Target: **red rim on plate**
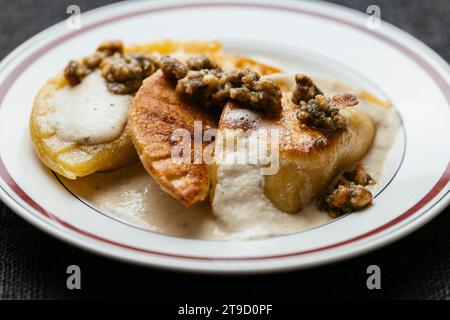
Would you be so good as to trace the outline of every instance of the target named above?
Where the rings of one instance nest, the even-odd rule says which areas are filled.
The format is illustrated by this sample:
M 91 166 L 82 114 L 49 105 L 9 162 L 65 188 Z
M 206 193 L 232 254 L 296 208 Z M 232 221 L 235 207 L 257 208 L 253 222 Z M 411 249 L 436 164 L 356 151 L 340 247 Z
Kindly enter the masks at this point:
M 83 33 L 116 21 L 136 16 L 156 13 L 164 11 L 192 8 L 219 7 L 242 7 L 284 11 L 301 15 L 312 16 L 348 26 L 375 37 L 401 52 L 424 70 L 440 89 L 450 107 L 450 86 L 434 67 L 409 48 L 394 40 L 358 24 L 344 19 L 300 8 L 291 7 L 268 4 L 248 3 L 193 3 L 189 4 L 181 4 L 157 7 L 131 12 L 98 21 L 87 26 L 58 37 L 46 45 L 33 52 L 11 71 L 6 78 L 0 85 L 0 106 L 8 91 L 17 78 L 38 58 L 64 42 Z M 275 259 L 305 255 L 325 251 L 364 239 L 386 230 L 398 224 L 411 216 L 430 202 L 444 189 L 450 180 L 450 162 L 437 182 L 426 195 L 410 208 L 394 219 L 377 228 L 355 237 L 330 245 L 298 252 L 277 255 L 245 257 L 211 257 L 193 256 L 174 254 L 135 247 L 120 243 L 113 240 L 107 239 L 80 229 L 60 219 L 43 208 L 26 194 L 14 180 L 6 168 L 0 157 L 0 177 L 18 197 L 33 208 L 42 216 L 53 221 L 66 228 L 86 237 L 122 248 L 146 254 L 199 261 L 243 261 Z

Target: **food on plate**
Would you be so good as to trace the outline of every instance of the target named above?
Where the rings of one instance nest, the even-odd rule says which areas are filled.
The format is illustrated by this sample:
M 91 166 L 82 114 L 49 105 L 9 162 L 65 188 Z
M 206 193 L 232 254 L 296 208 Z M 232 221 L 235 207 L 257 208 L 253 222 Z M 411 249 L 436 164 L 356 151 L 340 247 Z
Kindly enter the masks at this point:
M 169 81 L 159 70 L 156 74 L 146 80 L 134 99 L 130 110 L 129 121 L 133 141 L 144 168 L 151 174 L 164 190 L 187 206 L 199 201 L 204 200 L 208 194 L 210 185 L 210 174 L 208 166 L 201 161 L 197 163 L 177 163 L 172 160 L 172 148 L 175 142 L 172 138 L 174 131 L 182 128 L 194 133 L 194 121 L 203 121 L 203 129 L 216 128 L 217 124 L 213 114 L 206 112 L 196 105 L 182 100 L 178 97 Z M 194 157 L 194 145 L 192 145 L 190 159 Z
M 95 53 L 80 60 L 70 60 L 63 72 L 47 82 L 36 96 L 30 118 L 30 134 L 38 155 L 45 165 L 59 174 L 71 179 L 88 175 L 97 171 L 114 170 L 137 160 L 137 156 L 129 135 L 127 123 L 128 111 L 132 98 L 141 85 L 143 80 L 159 68 L 159 57 L 163 54 L 169 53 L 179 57 L 200 54 L 212 55 L 232 65 L 253 66 L 265 73 L 278 70 L 237 56 L 221 56 L 222 46 L 217 42 L 193 41 L 177 42 L 169 40 L 125 47 L 121 41 L 108 41 L 99 45 Z
M 345 172 L 342 178 L 331 188 L 318 197 L 317 202 L 318 207 L 328 212 L 332 217 L 336 217 L 346 213 L 352 212 L 366 207 L 371 204 L 373 197 L 370 191 L 363 187 L 376 183 L 365 170 L 361 163 L 358 163 L 353 169 L 353 170 Z
M 144 168 L 152 175 L 162 188 L 186 205 L 191 205 L 196 202 L 204 200 L 208 195 L 210 189 L 211 167 L 203 161 L 203 154 L 199 154 L 200 160 L 195 162 L 196 152 L 194 140 L 195 136 L 194 131 L 195 121 L 201 121 L 201 129 L 199 133 L 203 139 L 205 131 L 217 128 L 221 110 L 221 104 L 231 97 L 238 99 L 250 99 L 242 94 L 236 93 L 234 97 L 232 92 L 239 88 L 225 89 L 231 81 L 239 81 L 239 73 L 245 73 L 250 71 L 235 71 L 225 72 L 214 62 L 204 55 L 187 58 L 184 63 L 173 57 L 167 56 L 161 57 L 160 64 L 161 70 L 146 79 L 133 100 L 129 117 L 131 136 Z M 189 163 L 179 163 L 173 161 L 172 150 L 176 142 L 173 138 L 174 131 L 186 128 L 190 134 L 191 142 Z M 256 101 L 254 107 L 265 106 L 269 101 Z M 201 142 L 202 149 L 207 147 L 212 141 L 210 140 Z M 266 100 L 270 97 L 261 96 Z
M 36 97 L 30 120 L 30 133 L 37 153 L 45 165 L 62 176 L 62 180 L 69 189 L 99 209 L 114 217 L 158 232 L 200 239 L 251 239 L 291 233 L 324 223 L 333 218 L 369 207 L 374 199 L 373 193 L 382 175 L 383 164 L 398 131 L 399 121 L 389 102 L 383 101 L 365 89 L 356 89 L 335 80 L 308 76 L 296 70 L 292 73 L 277 68 L 276 61 L 270 65 L 248 56 L 239 56 L 226 53 L 218 41 L 163 41 L 126 46 L 118 40 L 102 43 L 95 53 L 80 60 L 69 61 L 63 73 L 48 81 Z
M 157 65 L 149 56 L 124 54 L 123 44 L 117 40 L 101 44 L 93 55 L 86 57 L 79 61 L 72 60 L 66 66 L 63 73 L 52 79 L 42 88 L 35 99 L 30 119 L 30 133 L 37 152 L 43 163 L 56 172 L 72 180 L 98 171 L 117 169 L 136 160 L 136 153 L 129 136 L 127 122 L 128 111 L 132 96 L 144 78 L 155 71 Z
M 275 128 L 280 129 L 279 145 L 279 169 L 277 173 L 263 176 L 264 194 L 279 210 L 291 213 L 297 212 L 312 201 L 318 194 L 322 192 L 340 171 L 353 165 L 366 153 L 372 142 L 375 132 L 375 127 L 368 115 L 362 110 L 354 106 L 358 103 L 356 96 L 347 94 L 337 95 L 327 99 L 310 79 L 302 75 L 297 75 L 295 89 L 291 92 L 284 92 L 282 100 L 282 111 L 280 117 L 273 119 L 269 118 L 235 104 L 228 104 L 223 112 L 219 129 L 241 129 L 257 131 L 262 128 Z

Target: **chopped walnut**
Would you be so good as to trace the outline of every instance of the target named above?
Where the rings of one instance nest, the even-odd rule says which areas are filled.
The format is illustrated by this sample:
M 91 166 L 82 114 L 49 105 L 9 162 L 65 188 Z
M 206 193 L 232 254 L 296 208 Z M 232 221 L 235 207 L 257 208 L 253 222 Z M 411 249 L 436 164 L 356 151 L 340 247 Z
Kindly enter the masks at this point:
M 226 101 L 231 100 L 235 100 L 252 109 L 259 110 L 274 111 L 279 112 L 281 108 L 281 98 L 282 94 L 280 89 L 273 81 L 266 79 L 261 79 L 259 74 L 249 70 L 235 70 L 228 72 L 222 71 L 215 63 L 211 61 L 205 56 L 194 57 L 187 60 L 185 64 L 172 57 L 166 56 L 161 59 L 161 68 L 164 74 L 171 79 L 177 80 L 176 91 L 180 95 L 185 96 L 198 101 L 207 107 L 215 107 L 222 108 Z
M 359 185 L 366 186 L 370 184 L 375 183 L 374 182 L 370 175 L 366 173 L 366 172 L 364 168 L 361 163 L 358 163 L 354 168 L 352 171 L 344 173 L 344 176 L 347 180 L 352 181 Z
M 157 63 L 149 57 L 138 55 L 122 55 L 116 52 L 114 55 L 103 59 L 99 66 L 103 76 L 108 83 L 108 89 L 112 92 L 118 94 L 134 94 L 140 87 L 144 79 L 154 73 L 157 69 Z
M 161 69 L 166 77 L 168 77 L 172 79 L 177 80 L 184 78 L 187 74 L 189 70 L 187 66 L 175 58 L 167 55 L 162 57 L 161 57 L 160 61 Z
M 258 110 L 263 110 L 277 112 L 281 111 L 281 100 L 282 94 L 281 90 L 272 80 L 266 79 L 261 79 L 259 73 L 246 69 L 242 70 L 232 71 L 225 75 L 223 81 L 225 81 L 225 87 L 230 86 L 230 98 L 249 106 L 253 109 Z
M 317 202 L 319 209 L 326 211 L 334 218 L 345 213 L 353 212 L 368 206 L 372 201 L 372 196 L 371 192 L 363 187 L 373 183 L 373 179 L 366 173 L 362 165 L 359 162 L 352 171 L 344 173 L 344 179 L 342 179 L 330 190 L 319 198 Z
M 199 55 L 201 56 L 197 56 L 191 57 L 186 60 L 186 64 L 188 69 L 193 70 L 212 69 L 218 69 L 218 65 L 207 57 L 203 55 Z
M 100 64 L 105 55 L 99 52 L 96 52 L 94 55 L 88 56 L 82 59 L 82 63 L 87 67 L 91 69 L 93 69 L 97 68 Z
M 309 102 L 301 101 L 297 113 L 297 117 L 299 121 L 305 124 L 328 131 L 333 132 L 340 130 L 345 129 L 347 124 L 345 118 L 339 113 L 339 109 L 331 107 L 330 100 L 322 95 L 318 95 L 314 99 L 310 99 Z
M 97 68 L 100 64 L 104 58 L 111 56 L 117 53 L 121 55 L 123 54 L 123 43 L 120 41 L 108 41 L 99 45 L 96 52 L 92 55 L 86 57 L 82 59 L 82 63 L 87 67 L 93 69 Z
M 220 105 L 228 96 L 224 94 L 217 94 L 220 90 L 220 81 L 221 71 L 204 69 L 199 71 L 189 71 L 185 77 L 179 80 L 176 86 L 176 90 L 177 94 L 194 99 L 201 102 L 204 106 L 209 107 Z
M 318 95 L 323 95 L 322 91 L 316 86 L 311 78 L 305 75 L 300 74 L 296 74 L 295 78 L 296 84 L 292 97 L 292 101 L 294 104 L 298 104 L 302 101 L 307 102 L 312 99 L 313 99 Z
M 313 127 L 331 132 L 345 129 L 347 124 L 345 118 L 340 114 L 340 110 L 344 107 L 357 105 L 358 101 L 356 96 L 348 94 L 334 96 L 330 99 L 326 98 L 318 87 L 314 83 L 311 78 L 301 74 L 295 75 L 296 86 L 292 93 L 291 101 L 298 106 L 297 115 L 298 120 L 302 123 Z
M 108 90 L 116 94 L 134 94 L 141 85 L 143 80 L 155 72 L 158 67 L 158 62 L 147 56 L 143 55 L 135 55 L 123 54 L 123 43 L 120 41 L 109 41 L 101 44 L 93 55 L 83 58 L 81 62 L 73 61 L 69 62 L 64 72 L 65 77 L 71 86 L 79 84 L 83 78 L 96 69 L 99 68 L 107 83 Z
M 110 56 L 116 53 L 123 54 L 124 50 L 123 46 L 123 42 L 118 40 L 119 41 L 108 41 L 104 42 L 98 46 L 97 51 L 97 52 L 101 52 L 105 54 L 105 56 Z
M 369 205 L 372 201 L 372 196 L 371 192 L 366 189 L 362 186 L 358 185 L 353 182 L 345 181 L 345 180 L 340 182 L 337 186 L 326 199 L 327 204 L 333 209 L 339 210 L 340 212 L 345 213 L 352 212 L 363 208 Z
M 71 60 L 68 64 L 64 70 L 64 76 L 72 87 L 80 83 L 83 78 L 89 74 L 92 71 L 83 64 L 79 62 Z

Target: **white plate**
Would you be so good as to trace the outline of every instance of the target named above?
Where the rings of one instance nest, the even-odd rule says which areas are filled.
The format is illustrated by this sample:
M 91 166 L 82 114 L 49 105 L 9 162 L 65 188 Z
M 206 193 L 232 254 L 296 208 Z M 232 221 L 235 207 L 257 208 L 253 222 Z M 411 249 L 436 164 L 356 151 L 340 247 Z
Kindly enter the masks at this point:
M 3 201 L 25 219 L 54 236 L 83 248 L 108 256 L 145 265 L 194 271 L 217 272 L 258 272 L 307 267 L 347 258 L 383 246 L 415 230 L 436 216 L 449 203 L 450 155 L 450 74 L 448 65 L 436 54 L 416 39 L 384 22 L 378 30 L 366 28 L 367 16 L 338 6 L 315 2 L 251 2 L 245 1 L 221 3 L 152 1 L 118 3 L 82 15 L 82 29 L 68 30 L 64 21 L 30 39 L 10 54 L 0 65 L 0 195 Z M 361 214 L 349 215 L 320 227 L 290 235 L 250 241 L 208 241 L 177 238 L 136 228 L 100 214 L 73 197 L 39 161 L 35 155 L 28 134 L 28 120 L 34 96 L 46 80 L 62 69 L 68 59 L 89 54 L 101 40 L 118 38 L 133 43 L 167 38 L 180 39 L 216 39 L 222 41 L 229 52 L 281 57 L 288 67 L 296 64 L 306 73 L 332 75 L 353 82 L 389 99 L 401 115 L 403 127 L 386 164 L 384 180 L 374 205 Z

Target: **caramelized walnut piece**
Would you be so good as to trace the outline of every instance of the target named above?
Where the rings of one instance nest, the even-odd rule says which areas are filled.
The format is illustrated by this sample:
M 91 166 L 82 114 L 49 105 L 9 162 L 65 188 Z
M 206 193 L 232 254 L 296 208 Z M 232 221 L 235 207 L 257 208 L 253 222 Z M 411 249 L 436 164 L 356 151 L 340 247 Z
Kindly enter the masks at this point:
M 323 95 L 323 92 L 316 86 L 311 78 L 305 75 L 301 74 L 296 74 L 295 76 L 296 86 L 293 92 L 292 101 L 294 104 L 298 104 L 302 101 L 308 102 L 309 100 L 313 99 L 318 95 Z
M 186 65 L 175 58 L 167 55 L 161 57 L 160 62 L 161 69 L 166 77 L 167 77 L 174 80 L 178 80 L 184 78 L 187 74 L 189 70 L 188 69 Z
M 204 55 L 199 55 L 201 56 L 196 56 L 188 58 L 186 61 L 186 65 L 188 69 L 193 70 L 212 69 L 219 69 L 218 65 L 214 62 Z
M 81 62 L 75 61 L 70 61 L 66 67 L 64 71 L 64 75 L 67 80 L 72 87 L 79 84 L 81 80 L 99 66 L 102 60 L 106 57 L 112 55 L 115 53 L 123 54 L 123 43 L 120 41 L 109 41 L 101 44 L 97 49 L 96 53 L 90 56 L 83 58 Z
M 107 86 L 109 91 L 116 94 L 134 94 L 140 87 L 144 79 L 154 73 L 159 67 L 158 62 L 149 56 L 141 55 L 124 54 L 123 42 L 119 41 L 109 41 L 101 44 L 97 49 L 96 53 L 90 56 L 83 58 L 81 62 L 71 61 L 65 69 L 64 74 L 70 85 L 74 86 L 80 83 L 83 78 L 96 69 L 100 69 L 102 75 L 107 82 Z
M 123 43 L 120 41 L 108 41 L 104 42 L 98 46 L 97 51 L 93 55 L 83 58 L 82 63 L 87 67 L 93 69 L 97 68 L 100 64 L 104 58 L 111 56 L 117 53 L 121 55 L 123 54 Z
M 82 63 L 88 68 L 90 69 L 94 69 L 98 67 L 105 56 L 102 54 L 98 52 L 97 51 L 94 55 L 88 56 L 82 59 Z
M 88 75 L 88 74 L 92 71 L 83 64 L 77 61 L 72 60 L 68 64 L 64 70 L 64 76 L 70 85 L 73 86 L 78 85 L 84 77 Z
M 300 122 L 318 129 L 322 129 L 331 132 L 345 129 L 347 125 L 346 120 L 340 113 L 341 109 L 348 106 L 355 106 L 358 102 L 356 96 L 348 94 L 334 96 L 330 99 L 326 98 L 318 87 L 314 83 L 311 78 L 301 74 L 295 75 L 296 86 L 292 94 L 291 101 L 298 106 L 297 113 L 297 117 Z
M 314 99 L 310 99 L 309 102 L 301 101 L 299 107 L 297 111 L 297 117 L 299 121 L 307 125 L 308 125 L 331 132 L 336 132 L 334 131 L 345 129 L 347 124 L 345 118 L 339 113 L 339 109 L 331 106 L 329 99 L 322 95 L 318 95 Z
M 107 82 L 108 88 L 111 92 L 118 94 L 134 94 L 140 87 L 144 79 L 154 73 L 157 69 L 157 63 L 149 57 L 141 55 L 122 55 L 116 52 L 114 55 L 103 59 L 99 67 L 103 76 Z
M 366 173 L 365 169 L 364 168 L 361 163 L 357 163 L 352 171 L 344 173 L 344 177 L 349 181 L 352 181 L 359 185 L 366 186 L 370 184 L 373 184 L 374 182 L 370 175 Z
M 240 102 L 243 107 L 247 107 L 251 109 L 278 112 L 281 110 L 281 98 L 282 94 L 280 89 L 273 81 L 266 79 L 261 79 L 259 74 L 248 69 L 242 70 L 235 70 L 228 72 L 223 71 L 213 62 L 207 56 L 201 56 L 189 58 L 185 64 L 170 56 L 164 56 L 161 60 L 161 68 L 165 76 L 173 80 L 177 80 L 176 91 L 179 95 L 184 96 L 197 101 L 207 107 L 214 107 L 222 109 L 227 100 L 234 100 Z
M 242 70 L 232 71 L 224 76 L 225 86 L 230 86 L 230 99 L 240 102 L 255 110 L 259 110 L 277 112 L 281 111 L 281 100 L 282 94 L 281 90 L 272 80 L 266 79 L 261 79 L 259 74 L 248 69 Z
M 342 213 L 347 213 L 355 211 L 363 208 L 369 205 L 372 201 L 372 196 L 371 192 L 366 189 L 362 186 L 358 185 L 353 182 L 342 180 L 338 185 L 331 193 L 326 199 L 326 201 L 330 208 L 339 210 Z
M 209 108 L 210 107 L 220 106 L 228 96 L 224 94 L 217 94 L 220 90 L 220 83 L 221 71 L 217 70 L 212 70 L 204 69 L 199 71 L 189 71 L 185 77 L 179 80 L 176 86 L 176 90 L 177 94 L 193 99 L 199 102 L 204 106 Z
M 319 198 L 316 205 L 322 210 L 328 212 L 330 216 L 334 218 L 345 213 L 353 212 L 368 206 L 372 201 L 372 196 L 371 192 L 363 187 L 374 182 L 372 178 L 365 171 L 361 163 L 358 163 L 353 169 L 352 171 L 344 173 L 344 179 L 342 179 L 330 190 Z
M 119 40 L 114 40 L 112 41 L 107 41 L 102 43 L 98 46 L 97 51 L 102 53 L 106 56 L 110 56 L 116 53 L 123 54 L 124 51 L 123 42 Z

